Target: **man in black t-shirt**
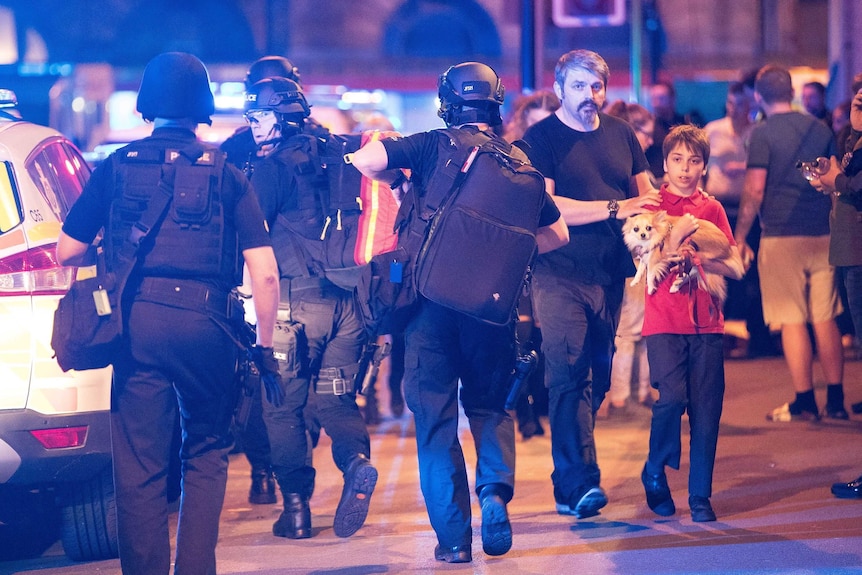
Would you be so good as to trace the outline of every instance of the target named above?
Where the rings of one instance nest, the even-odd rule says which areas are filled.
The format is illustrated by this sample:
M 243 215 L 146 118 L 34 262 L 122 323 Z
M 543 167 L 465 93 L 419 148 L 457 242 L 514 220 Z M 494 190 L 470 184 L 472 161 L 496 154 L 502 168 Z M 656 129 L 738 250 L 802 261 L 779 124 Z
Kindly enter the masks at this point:
M 562 56 L 556 66 L 554 88 L 563 105 L 554 114 L 530 127 L 525 135 L 530 159 L 546 178 L 547 187 L 569 228 L 570 244 L 538 258 L 534 270 L 533 290 L 535 310 L 542 332 L 554 466 L 552 477 L 557 512 L 583 518 L 597 515 L 608 499 L 601 487 L 593 434 L 594 416 L 609 389 L 614 340 L 626 277 L 634 275 L 632 259 L 622 240 L 622 220 L 659 204 L 659 196 L 650 183 L 646 158 L 633 130 L 625 121 L 599 112 L 605 100 L 609 69 L 600 55 L 587 50 L 574 50 Z

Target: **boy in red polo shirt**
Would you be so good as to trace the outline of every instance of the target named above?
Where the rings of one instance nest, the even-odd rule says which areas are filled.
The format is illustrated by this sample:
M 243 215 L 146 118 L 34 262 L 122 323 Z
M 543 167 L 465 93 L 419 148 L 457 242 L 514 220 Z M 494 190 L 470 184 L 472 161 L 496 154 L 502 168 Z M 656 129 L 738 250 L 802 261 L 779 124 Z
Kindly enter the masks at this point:
M 670 288 L 677 275 L 674 271 L 663 280 L 654 294 L 646 296 L 643 331 L 646 341 L 652 384 L 659 392 L 659 400 L 653 405 L 648 457 L 642 475 L 648 505 L 657 515 L 668 516 L 675 514 L 675 506 L 667 483 L 665 465 L 679 470 L 681 453 L 681 418 L 688 411 L 690 427 L 689 505 L 693 522 L 716 521 L 710 501 L 717 440 L 724 393 L 723 339 L 724 325 L 720 302 L 691 280 L 676 293 L 671 293 Z M 709 158 L 709 141 L 704 131 L 692 125 L 680 125 L 671 130 L 663 144 L 666 179 L 660 190 L 662 202 L 658 208 L 673 216 L 684 216 L 675 224 L 668 240 L 671 252 L 675 252 L 697 228 L 697 218 L 713 222 L 727 236 L 740 271 L 742 264 L 725 211 L 717 200 L 707 195 L 699 186 Z M 739 273 L 720 263 L 703 261 L 704 270 L 739 279 Z

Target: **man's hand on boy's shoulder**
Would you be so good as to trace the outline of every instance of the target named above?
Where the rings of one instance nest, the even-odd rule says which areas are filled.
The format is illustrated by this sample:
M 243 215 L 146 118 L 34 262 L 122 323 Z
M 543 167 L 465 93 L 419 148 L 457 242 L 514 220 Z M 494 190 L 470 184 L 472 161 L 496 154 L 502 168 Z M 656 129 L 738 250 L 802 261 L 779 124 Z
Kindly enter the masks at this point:
M 619 201 L 618 206 L 617 219 L 621 220 L 629 217 L 647 212 L 652 208 L 658 207 L 661 203 L 661 198 L 660 193 L 656 190 L 654 190 L 634 197 Z

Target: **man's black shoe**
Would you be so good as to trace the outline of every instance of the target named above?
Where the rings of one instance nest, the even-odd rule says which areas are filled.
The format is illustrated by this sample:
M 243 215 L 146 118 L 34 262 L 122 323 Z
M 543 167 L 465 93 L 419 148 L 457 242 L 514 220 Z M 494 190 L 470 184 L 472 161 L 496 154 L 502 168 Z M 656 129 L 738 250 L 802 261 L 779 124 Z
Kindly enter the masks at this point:
M 295 493 L 284 494 L 284 510 L 273 526 L 273 533 L 275 536 L 293 539 L 301 539 L 312 537 L 311 523 L 311 515 L 308 501 L 302 495 Z
M 716 521 L 716 516 L 712 508 L 709 498 L 697 496 L 689 496 L 689 505 L 693 522 L 709 522 Z
M 586 488 L 581 495 L 577 498 L 577 502 L 573 505 L 565 501 L 559 489 L 554 486 L 555 508 L 558 514 L 563 515 L 571 515 L 575 516 L 579 519 L 584 519 L 595 516 L 600 515 L 600 509 L 607 505 L 608 501 L 607 497 L 603 489 L 598 486 Z
M 851 405 L 851 409 L 854 414 L 862 414 L 862 402 L 858 402 Z
M 849 415 L 843 405 L 839 404 L 835 405 L 830 405 L 828 402 L 821 417 L 823 417 L 830 419 L 845 420 L 849 420 Z
M 480 495 L 482 518 L 482 526 L 481 530 L 483 550 L 487 555 L 494 556 L 503 555 L 511 549 L 512 543 L 512 530 L 507 511 L 506 503 L 495 486 L 490 485 L 483 488 Z
M 670 516 L 674 514 L 676 510 L 667 481 L 664 471 L 657 475 L 648 474 L 646 464 L 643 469 L 641 477 L 645 490 L 647 502 L 650 509 L 655 513 L 661 516 Z
M 862 499 L 862 476 L 861 476 L 855 480 L 848 483 L 836 483 L 832 485 L 831 492 L 835 497 L 843 499 Z
M 249 503 L 254 504 L 275 504 L 277 501 L 275 482 L 272 472 L 267 469 L 253 469 L 251 473 L 252 482 L 249 494 Z
M 595 486 L 587 489 L 578 499 L 573 509 L 573 514 L 579 519 L 583 519 L 599 515 L 600 509 L 606 506 L 608 502 L 607 497 L 603 489 L 599 486 Z
M 372 494 L 378 478 L 378 472 L 364 455 L 358 455 L 350 464 L 344 476 L 344 485 L 341 498 L 335 513 L 333 528 L 336 535 L 340 537 L 349 537 L 361 528 L 366 519 Z
M 437 545 L 434 552 L 435 560 L 450 563 L 470 563 L 472 560 L 471 547 L 468 545 L 444 548 L 439 545 Z

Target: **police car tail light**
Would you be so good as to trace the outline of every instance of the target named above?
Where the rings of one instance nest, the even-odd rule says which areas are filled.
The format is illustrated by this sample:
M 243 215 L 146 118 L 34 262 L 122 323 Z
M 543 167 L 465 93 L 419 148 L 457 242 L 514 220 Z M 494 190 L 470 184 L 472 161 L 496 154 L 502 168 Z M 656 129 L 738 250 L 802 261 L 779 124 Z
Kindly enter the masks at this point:
M 58 264 L 55 253 L 56 244 L 47 244 L 24 252 L 0 259 L 0 295 L 42 295 L 61 294 L 68 290 L 71 282 L 73 268 L 65 267 Z
M 87 426 L 76 426 L 74 427 L 30 430 L 30 434 L 46 449 L 58 449 L 83 446 L 86 443 L 88 428 Z

